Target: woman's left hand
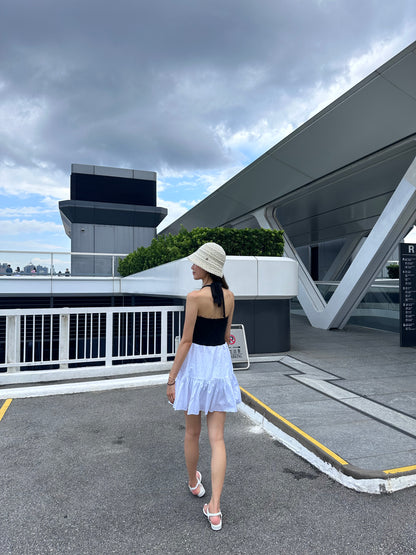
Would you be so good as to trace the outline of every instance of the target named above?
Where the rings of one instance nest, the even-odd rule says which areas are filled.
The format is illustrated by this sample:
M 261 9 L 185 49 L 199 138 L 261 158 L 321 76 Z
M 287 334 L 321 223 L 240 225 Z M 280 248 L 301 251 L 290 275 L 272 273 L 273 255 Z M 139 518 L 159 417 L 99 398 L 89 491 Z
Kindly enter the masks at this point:
M 168 401 L 173 404 L 173 403 L 175 399 L 175 384 L 173 384 L 167 386 L 167 393 Z

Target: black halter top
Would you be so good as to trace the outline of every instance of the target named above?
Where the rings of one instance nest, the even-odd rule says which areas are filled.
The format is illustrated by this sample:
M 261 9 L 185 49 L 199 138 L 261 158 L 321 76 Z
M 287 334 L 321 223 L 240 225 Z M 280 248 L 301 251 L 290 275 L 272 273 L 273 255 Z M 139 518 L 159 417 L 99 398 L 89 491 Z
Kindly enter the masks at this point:
M 194 329 L 193 338 L 193 342 L 200 345 L 213 346 L 225 344 L 225 335 L 228 319 L 225 315 L 225 304 L 221 287 L 221 294 L 222 298 L 220 300 L 223 307 L 223 318 L 206 318 L 201 316 L 197 316 Z M 210 287 L 213 294 L 212 284 L 202 286 L 204 287 Z

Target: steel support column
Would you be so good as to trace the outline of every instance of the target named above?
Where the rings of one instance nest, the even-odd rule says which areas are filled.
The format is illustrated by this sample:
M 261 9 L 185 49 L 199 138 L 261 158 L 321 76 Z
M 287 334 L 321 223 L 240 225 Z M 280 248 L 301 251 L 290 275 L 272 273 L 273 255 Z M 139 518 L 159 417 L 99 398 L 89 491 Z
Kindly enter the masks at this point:
M 361 247 L 328 303 L 323 298 L 286 234 L 285 235 L 285 256 L 296 259 L 299 264 L 299 291 L 298 298 L 301 305 L 312 326 L 324 329 L 344 327 L 350 316 L 381 269 L 388 256 L 413 225 L 416 218 L 416 158 L 415 158 L 382 212 L 373 228 Z M 253 215 L 262 227 L 272 229 L 282 229 L 273 212 L 273 207 L 269 206 L 255 211 Z

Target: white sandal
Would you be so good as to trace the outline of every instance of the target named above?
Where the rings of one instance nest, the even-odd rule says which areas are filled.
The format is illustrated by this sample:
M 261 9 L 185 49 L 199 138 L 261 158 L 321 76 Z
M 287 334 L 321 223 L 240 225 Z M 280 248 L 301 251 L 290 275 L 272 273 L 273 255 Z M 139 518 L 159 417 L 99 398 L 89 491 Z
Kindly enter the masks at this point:
M 193 495 L 198 497 L 199 498 L 203 497 L 205 494 L 205 489 L 201 482 L 202 478 L 201 472 L 197 471 L 196 474 L 197 480 L 197 484 L 193 487 L 191 487 L 188 482 L 188 487 L 191 492 Z M 195 494 L 196 493 L 192 493 L 200 486 L 200 488 L 199 493 Z
M 205 516 L 206 516 L 211 526 L 211 529 L 217 531 L 221 530 L 222 526 L 222 513 L 220 512 L 214 513 L 210 513 L 208 508 L 208 504 L 205 504 L 203 508 L 203 512 Z M 215 516 L 220 516 L 220 522 L 217 524 L 213 524 L 209 518 Z M 206 510 L 205 512 L 205 508 L 206 506 Z

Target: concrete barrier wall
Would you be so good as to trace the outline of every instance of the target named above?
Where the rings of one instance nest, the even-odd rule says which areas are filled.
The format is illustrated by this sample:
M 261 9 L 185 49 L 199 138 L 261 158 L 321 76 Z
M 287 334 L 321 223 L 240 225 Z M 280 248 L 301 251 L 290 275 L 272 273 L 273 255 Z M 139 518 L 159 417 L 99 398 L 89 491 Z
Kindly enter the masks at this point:
M 292 259 L 284 257 L 248 257 L 228 256 L 224 269 L 224 274 L 231 290 L 234 292 L 236 299 L 289 299 L 298 295 L 298 263 Z M 185 298 L 189 291 L 200 288 L 200 282 L 193 279 L 191 271 L 191 262 L 185 258 L 132 275 L 121 280 L 121 293 L 158 295 Z
M 249 354 L 265 354 L 290 351 L 290 299 L 298 294 L 298 265 L 296 261 L 283 257 L 246 257 L 228 256 L 224 269 L 224 274 L 228 283 L 236 298 L 236 304 L 233 322 L 243 324 L 245 328 Z M 181 298 L 184 302 L 188 292 L 200 288 L 200 282 L 193 279 L 191 271 L 191 263 L 186 259 L 182 259 L 121 279 L 122 293 Z

